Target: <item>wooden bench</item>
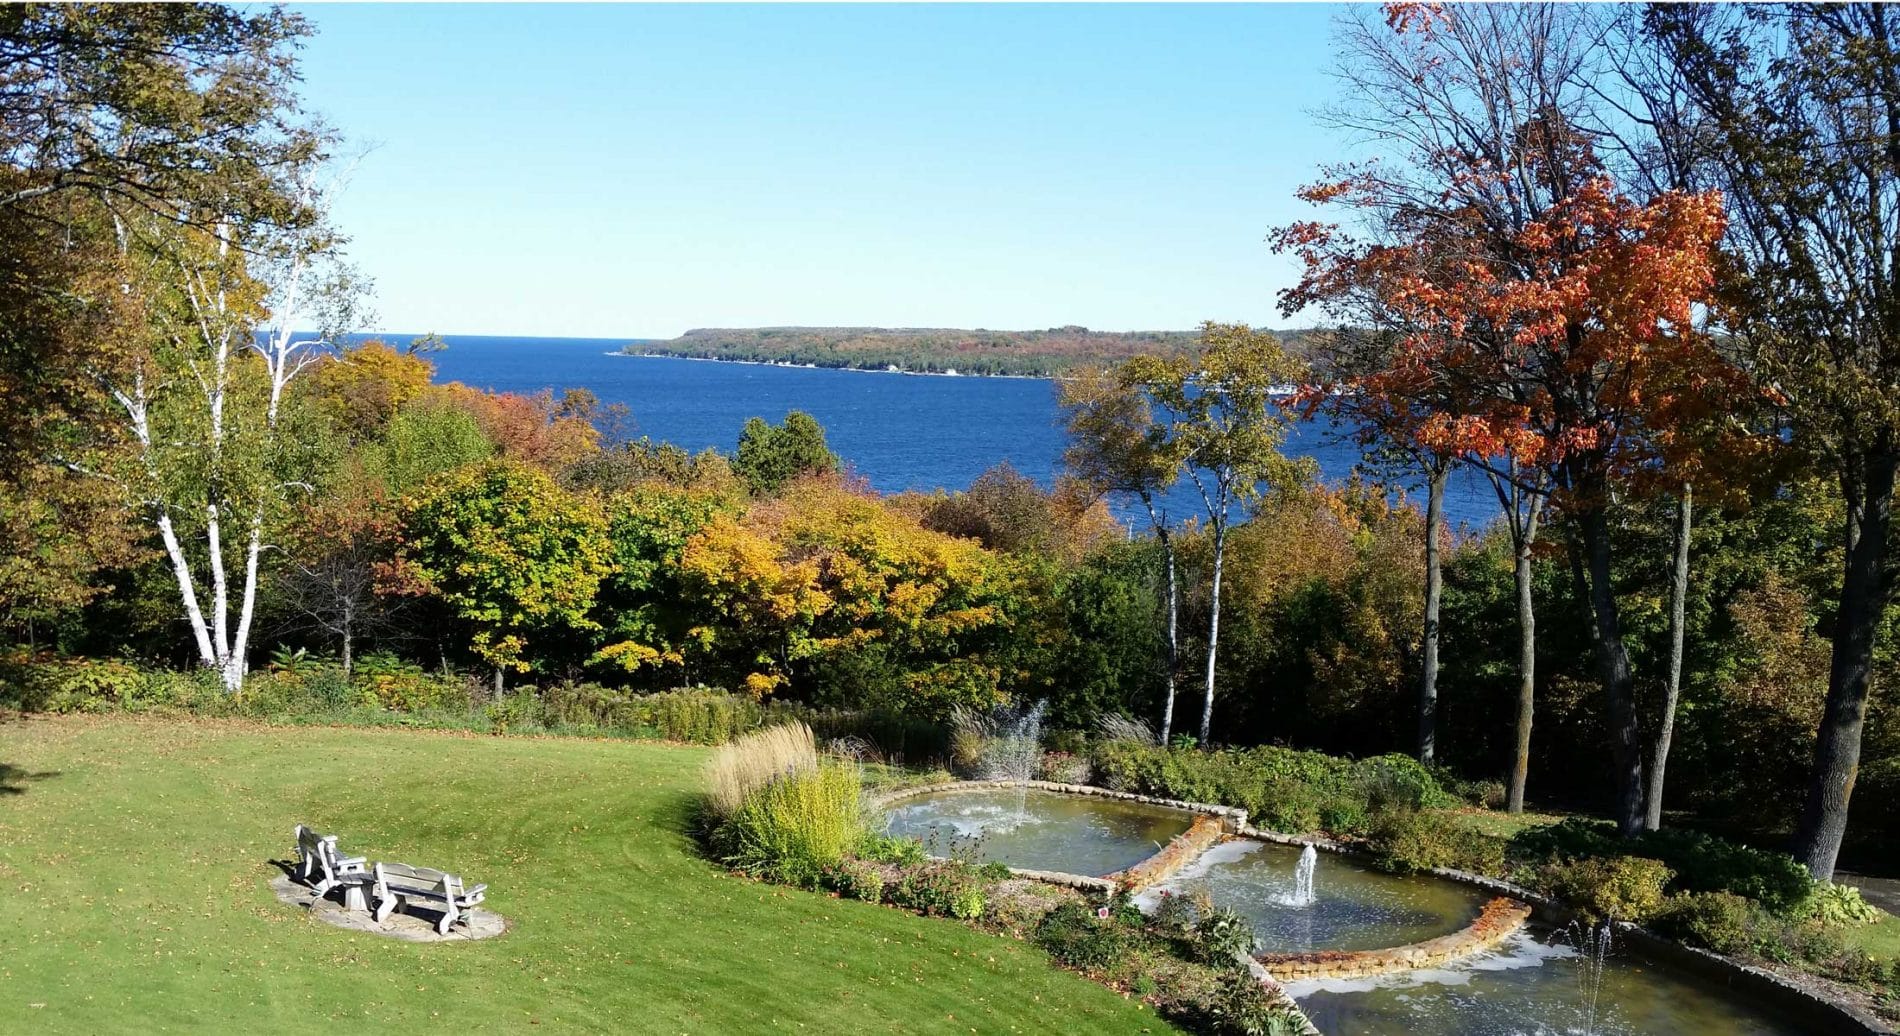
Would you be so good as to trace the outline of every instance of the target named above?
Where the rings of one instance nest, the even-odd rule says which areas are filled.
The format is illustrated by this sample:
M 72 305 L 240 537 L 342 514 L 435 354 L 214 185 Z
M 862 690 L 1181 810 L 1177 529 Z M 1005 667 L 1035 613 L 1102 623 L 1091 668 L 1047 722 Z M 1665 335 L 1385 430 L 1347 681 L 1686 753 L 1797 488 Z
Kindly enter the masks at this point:
M 373 868 L 373 893 L 376 899 L 374 919 L 381 924 L 400 901 L 405 904 L 420 902 L 440 911 L 436 927 L 438 933 L 445 936 L 458 919 L 467 925 L 467 911 L 484 900 L 486 884 L 466 887 L 460 877 L 442 871 L 403 864 L 377 862 Z
M 320 900 L 334 887 L 344 887 L 346 907 L 353 910 L 367 910 L 363 889 L 373 878 L 365 857 L 343 857 L 337 849 L 337 835 L 320 835 L 302 824 L 295 827 L 300 869 L 299 878 L 311 887 Z

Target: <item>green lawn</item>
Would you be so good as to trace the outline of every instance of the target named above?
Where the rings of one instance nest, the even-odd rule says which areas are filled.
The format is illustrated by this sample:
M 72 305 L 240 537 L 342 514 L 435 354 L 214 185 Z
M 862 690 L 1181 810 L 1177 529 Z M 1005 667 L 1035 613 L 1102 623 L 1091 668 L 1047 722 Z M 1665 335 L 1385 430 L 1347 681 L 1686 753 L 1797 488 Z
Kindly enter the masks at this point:
M 1169 1029 L 1138 1003 L 1051 966 L 1035 947 L 886 908 L 783 890 L 730 877 L 695 854 L 686 826 L 704 749 L 615 741 L 505 739 L 432 733 L 108 718 L 0 721 L 0 1032 L 253 1031 L 331 1021 L 350 1031 L 401 1030 L 688 1032 L 1143 1032 Z M 332 928 L 278 902 L 267 886 L 298 822 L 339 833 L 349 852 L 456 870 L 490 885 L 490 904 L 515 926 L 505 937 L 478 943 L 412 945 Z

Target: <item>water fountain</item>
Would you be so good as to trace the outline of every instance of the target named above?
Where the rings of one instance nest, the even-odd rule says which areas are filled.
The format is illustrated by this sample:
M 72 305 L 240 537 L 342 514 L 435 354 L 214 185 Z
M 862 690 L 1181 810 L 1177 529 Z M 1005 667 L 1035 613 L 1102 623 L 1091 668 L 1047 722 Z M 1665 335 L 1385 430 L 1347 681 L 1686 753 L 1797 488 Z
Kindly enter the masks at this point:
M 977 769 L 979 778 L 986 780 L 1028 781 L 1036 778 L 1041 762 L 1041 730 L 1047 702 L 1038 701 L 1017 711 L 1000 708 L 988 718 L 989 733 Z
M 1318 854 L 1315 846 L 1309 843 L 1303 848 L 1296 866 L 1294 890 L 1289 905 L 1302 907 L 1311 905 L 1317 900 L 1314 882 Z
M 1579 992 L 1582 1023 L 1578 1036 L 1594 1036 L 1597 1007 L 1603 983 L 1605 967 L 1612 949 L 1612 927 L 1608 922 L 1596 923 L 1577 921 L 1565 929 L 1563 938 L 1577 950 Z

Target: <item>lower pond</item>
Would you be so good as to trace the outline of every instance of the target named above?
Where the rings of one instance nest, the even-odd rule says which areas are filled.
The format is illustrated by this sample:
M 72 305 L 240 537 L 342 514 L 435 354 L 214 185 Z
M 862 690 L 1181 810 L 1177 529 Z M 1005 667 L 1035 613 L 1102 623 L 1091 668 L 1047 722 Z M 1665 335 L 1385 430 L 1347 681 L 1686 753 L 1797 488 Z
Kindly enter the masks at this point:
M 1327 1036 L 1751 1036 L 1790 1036 L 1817 1031 L 1796 1026 L 1702 982 L 1612 948 L 1607 956 L 1579 953 L 1554 933 L 1525 931 L 1493 951 L 1444 968 L 1422 969 L 1374 979 L 1328 980 L 1288 983 L 1286 989 Z
M 1003 788 L 937 793 L 903 801 L 889 811 L 889 832 L 921 839 L 933 856 L 961 855 L 987 862 L 994 861 L 1019 868 L 1104 877 L 1143 861 L 1189 827 L 1194 815 L 1182 810 L 1102 797 L 1070 795 L 1033 789 Z

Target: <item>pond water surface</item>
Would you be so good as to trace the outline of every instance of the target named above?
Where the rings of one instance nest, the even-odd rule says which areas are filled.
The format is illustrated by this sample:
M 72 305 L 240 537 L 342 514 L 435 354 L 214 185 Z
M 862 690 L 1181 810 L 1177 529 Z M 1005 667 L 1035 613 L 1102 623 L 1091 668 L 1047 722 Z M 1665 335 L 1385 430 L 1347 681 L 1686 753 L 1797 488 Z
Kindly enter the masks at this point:
M 1321 1031 L 1331 1036 L 1728 1036 L 1789 1036 L 1820 1032 L 1795 1025 L 1716 988 L 1613 949 L 1595 982 L 1586 959 L 1549 932 L 1525 931 L 1496 950 L 1444 968 L 1418 970 L 1375 979 L 1294 981 L 1285 986 Z
M 1239 913 L 1252 922 L 1261 952 L 1384 949 L 1452 934 L 1474 921 L 1491 895 L 1465 885 L 1426 876 L 1399 877 L 1376 871 L 1351 859 L 1330 853 L 1320 853 L 1314 870 L 1313 899 L 1308 904 L 1295 901 L 1295 872 L 1300 852 L 1298 848 L 1237 838 L 1213 847 L 1177 875 L 1143 896 L 1144 903 L 1157 902 L 1160 891 L 1172 894 L 1207 893 L 1216 904 Z
M 1194 816 L 1186 811 L 1120 800 L 1028 789 L 1003 788 L 978 791 L 941 792 L 903 801 L 889 811 L 889 832 L 922 839 L 931 853 L 938 856 L 965 855 L 987 862 L 994 861 L 1021 868 L 1103 877 L 1141 862 L 1188 828 Z

